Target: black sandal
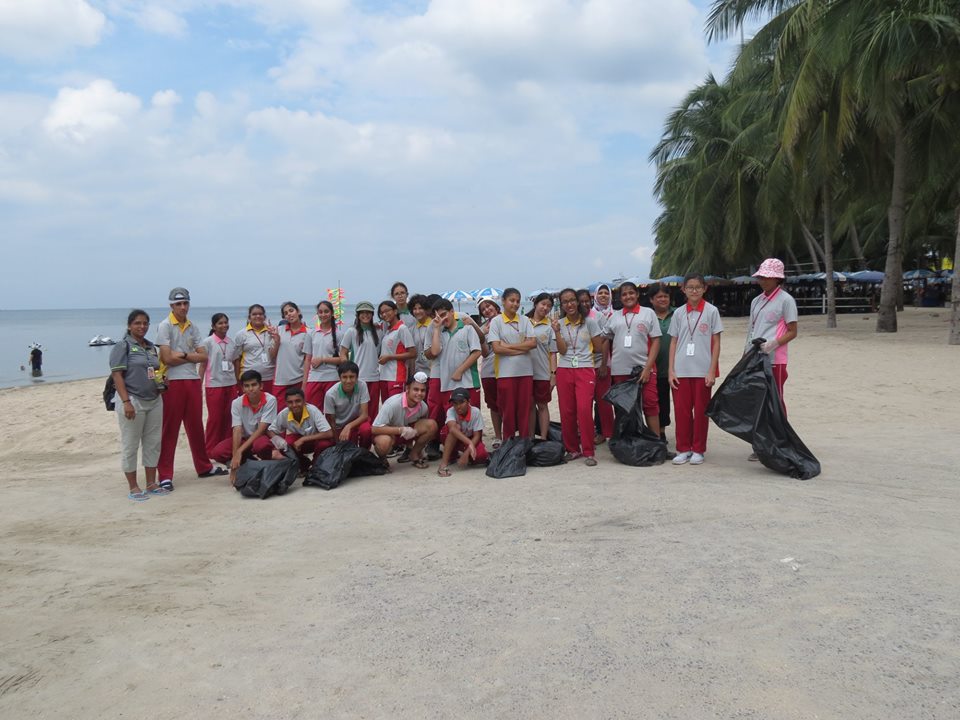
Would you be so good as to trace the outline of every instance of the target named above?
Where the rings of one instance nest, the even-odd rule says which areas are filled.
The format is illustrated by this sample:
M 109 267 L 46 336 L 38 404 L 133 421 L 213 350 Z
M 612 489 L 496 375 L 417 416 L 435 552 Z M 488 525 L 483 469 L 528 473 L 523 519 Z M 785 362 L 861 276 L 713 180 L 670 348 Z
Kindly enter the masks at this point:
M 218 476 L 223 476 L 228 474 L 227 470 L 221 467 L 215 467 L 208 471 L 197 476 L 200 478 L 206 478 Z

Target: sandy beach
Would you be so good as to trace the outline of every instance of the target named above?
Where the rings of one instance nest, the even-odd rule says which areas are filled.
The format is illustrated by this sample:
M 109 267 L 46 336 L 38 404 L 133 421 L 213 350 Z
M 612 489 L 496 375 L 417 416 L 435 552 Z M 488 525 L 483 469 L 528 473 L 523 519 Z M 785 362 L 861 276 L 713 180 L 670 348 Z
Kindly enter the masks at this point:
M 577 463 L 493 481 L 480 470 L 457 471 L 449 480 L 405 466 L 388 476 L 356 479 L 331 492 L 297 486 L 286 496 L 263 501 L 243 499 L 223 481 L 192 478 L 186 446 L 178 453 L 177 490 L 169 497 L 130 503 L 119 468 L 116 418 L 99 401 L 103 379 L 0 391 L 6 421 L 0 433 L 0 568 L 0 717 L 9 718 L 723 718 L 952 719 L 960 717 L 960 481 L 960 407 L 956 401 L 960 347 L 946 346 L 949 311 L 906 309 L 898 335 L 874 334 L 875 316 L 841 316 L 839 329 L 827 331 L 823 318 L 802 317 L 786 394 L 792 424 L 823 465 L 822 476 L 802 483 L 747 462 L 748 445 L 712 427 L 705 466 L 634 468 L 618 465 L 603 447 L 594 470 Z M 742 350 L 745 320 L 725 318 L 721 371 L 731 368 Z

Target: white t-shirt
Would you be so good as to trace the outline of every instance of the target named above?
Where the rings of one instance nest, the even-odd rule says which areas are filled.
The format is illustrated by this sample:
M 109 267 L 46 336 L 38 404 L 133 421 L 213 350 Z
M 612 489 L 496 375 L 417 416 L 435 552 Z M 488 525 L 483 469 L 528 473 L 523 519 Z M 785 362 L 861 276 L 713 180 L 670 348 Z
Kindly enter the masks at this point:
M 669 335 L 676 340 L 676 351 L 674 365 L 674 371 L 677 377 L 703 378 L 708 374 L 711 365 L 713 336 L 722 332 L 723 328 L 718 309 L 710 303 L 702 299 L 700 309 L 692 309 L 688 303 L 676 309 L 671 320 Z
M 649 345 L 653 338 L 661 337 L 660 324 L 653 309 L 636 305 L 637 312 L 629 312 L 625 309 L 614 313 L 607 318 L 603 333 L 611 339 L 611 375 L 630 375 L 634 367 L 639 366 L 643 367 L 647 365 Z

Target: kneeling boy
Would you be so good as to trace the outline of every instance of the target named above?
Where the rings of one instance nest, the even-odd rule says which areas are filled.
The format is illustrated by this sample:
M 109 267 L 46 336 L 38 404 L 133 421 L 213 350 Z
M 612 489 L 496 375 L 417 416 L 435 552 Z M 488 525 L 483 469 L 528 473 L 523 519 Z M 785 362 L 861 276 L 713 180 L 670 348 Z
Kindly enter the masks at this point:
M 452 391 L 450 399 L 452 405 L 446 413 L 446 424 L 443 432 L 446 436 L 443 443 L 443 456 L 437 474 L 442 477 L 450 477 L 449 463 L 456 457 L 458 466 L 465 467 L 469 464 L 485 464 L 489 459 L 487 451 L 482 441 L 482 433 L 484 424 L 480 409 L 470 405 L 470 391 L 465 388 L 458 388 Z
M 285 391 L 286 410 L 280 411 L 268 429 L 268 433 L 276 450 L 272 456 L 276 459 L 283 459 L 282 452 L 289 447 L 293 449 L 300 461 L 301 469 L 306 470 L 311 465 L 308 455 L 313 454 L 314 458 L 321 452 L 334 444 L 332 430 L 321 412 L 316 406 L 306 403 L 304 391 L 298 387 L 288 387 Z
M 428 442 L 437 436 L 438 427 L 436 421 L 430 418 L 427 405 L 423 399 L 426 394 L 428 377 L 426 373 L 418 372 L 408 382 L 404 393 L 390 397 L 383 403 L 373 424 L 373 440 L 375 453 L 383 460 L 385 466 L 389 469 L 387 457 L 393 450 L 396 444 L 410 444 L 409 459 L 416 468 L 428 467 L 427 459 L 423 455 L 423 449 Z
M 232 437 L 217 444 L 211 453 L 211 459 L 224 464 L 229 463 L 231 485 L 236 481 L 236 472 L 242 462 L 255 455 L 261 459 L 271 459 L 273 447 L 267 435 L 267 429 L 276 418 L 277 406 L 275 397 L 262 391 L 262 379 L 259 371 L 247 370 L 240 377 L 243 394 L 231 402 Z
M 350 441 L 365 449 L 369 448 L 372 441 L 368 410 L 370 398 L 367 382 L 358 382 L 359 368 L 354 362 L 342 362 L 338 367 L 339 382 L 331 387 L 325 395 L 323 411 L 332 430 L 332 439 L 336 442 Z

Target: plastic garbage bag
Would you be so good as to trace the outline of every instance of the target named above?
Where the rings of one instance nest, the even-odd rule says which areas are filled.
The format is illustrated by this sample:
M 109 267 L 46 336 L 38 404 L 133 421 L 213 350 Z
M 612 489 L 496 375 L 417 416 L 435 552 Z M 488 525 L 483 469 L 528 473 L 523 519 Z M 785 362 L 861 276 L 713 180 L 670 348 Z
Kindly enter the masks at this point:
M 507 440 L 499 448 L 491 454 L 489 464 L 486 470 L 486 476 L 499 479 L 526 475 L 526 457 L 533 444 L 529 439 L 515 437 Z
M 526 455 L 526 462 L 528 466 L 535 467 L 548 467 L 565 463 L 564 459 L 565 451 L 562 443 L 550 440 L 542 440 L 534 443 Z
M 287 451 L 285 459 L 275 460 L 250 460 L 243 463 L 238 469 L 234 486 L 243 496 L 264 499 L 272 495 L 284 495 L 296 479 L 299 467 L 298 459 L 292 451 Z
M 667 450 L 666 444 L 646 425 L 642 411 L 642 385 L 632 381 L 615 384 L 603 397 L 614 406 L 615 420 L 613 435 L 608 444 L 611 453 L 620 463 L 633 466 L 642 467 L 662 464 L 666 460 Z
M 373 453 L 350 442 L 340 442 L 324 450 L 315 460 L 303 482 L 303 486 L 314 486 L 329 490 L 337 487 L 348 477 L 383 474 L 387 472 L 382 461 Z
M 804 444 L 788 422 L 772 372 L 771 357 L 758 348 L 765 340 L 757 339 L 752 347 L 729 373 L 712 398 L 706 413 L 720 428 L 750 443 L 759 460 L 764 466 L 797 479 L 810 479 L 820 474 L 820 463 Z
M 563 443 L 561 426 L 560 422 L 552 421 L 549 424 L 548 433 L 546 439 L 541 437 L 538 425 L 535 431 L 536 436 L 542 439 L 562 443 Z

